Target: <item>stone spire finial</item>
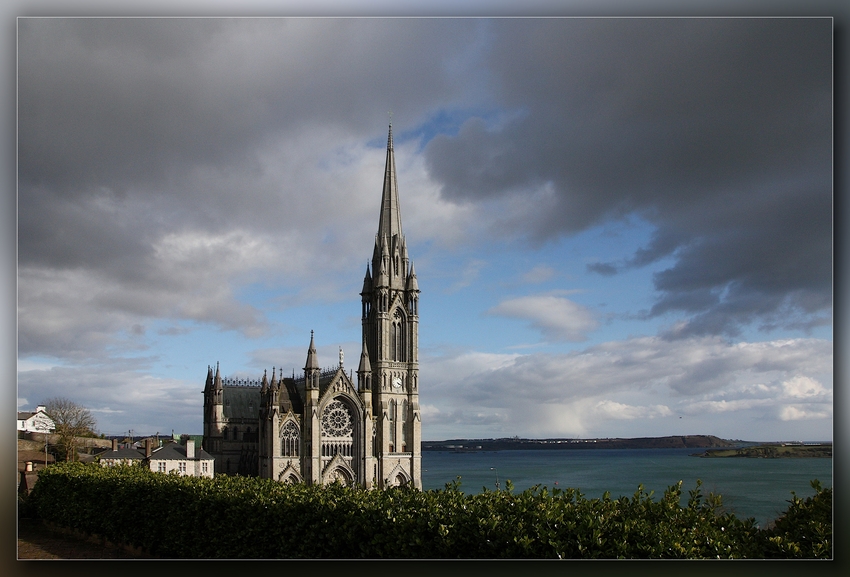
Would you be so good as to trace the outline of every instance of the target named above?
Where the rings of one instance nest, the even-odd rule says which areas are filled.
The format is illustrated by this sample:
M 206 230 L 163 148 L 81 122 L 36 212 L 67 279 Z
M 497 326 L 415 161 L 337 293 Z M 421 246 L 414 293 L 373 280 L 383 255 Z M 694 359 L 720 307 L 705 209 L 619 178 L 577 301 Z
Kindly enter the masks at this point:
M 410 270 L 408 276 L 408 284 L 407 289 L 411 291 L 419 291 L 418 283 L 416 275 L 414 263 L 411 260 Z
M 211 366 L 208 365 L 208 371 L 205 384 L 204 393 L 208 393 L 212 390 L 213 384 L 213 375 Z
M 363 286 L 361 294 L 367 294 L 371 292 L 372 288 L 372 277 L 369 264 L 367 261 L 366 272 L 364 279 Z
M 362 349 L 360 362 L 358 370 L 358 373 L 364 373 L 371 372 L 371 366 L 368 354 L 367 344 L 364 338 Z
M 305 370 L 312 369 L 319 369 L 317 358 L 317 352 L 314 343 L 314 332 L 315 331 L 311 330 L 311 339 L 308 351 L 307 359 L 305 367 Z
M 344 354 L 343 349 L 341 346 L 339 349 L 339 367 L 341 368 L 343 367 L 344 359 Z

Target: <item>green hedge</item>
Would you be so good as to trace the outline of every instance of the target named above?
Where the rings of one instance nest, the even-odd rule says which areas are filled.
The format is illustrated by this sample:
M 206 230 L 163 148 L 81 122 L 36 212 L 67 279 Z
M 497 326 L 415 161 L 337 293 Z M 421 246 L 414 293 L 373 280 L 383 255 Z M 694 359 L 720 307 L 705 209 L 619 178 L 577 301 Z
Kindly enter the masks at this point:
M 684 507 L 680 505 L 681 483 L 668 488 L 657 502 L 640 487 L 633 497 L 588 499 L 574 489 L 548 491 L 537 487 L 516 494 L 509 490 L 465 495 L 456 482 L 441 490 L 420 491 L 410 488 L 367 490 L 339 486 L 284 485 L 267 479 L 221 476 L 206 479 L 154 473 L 139 467 L 103 468 L 92 464 L 62 463 L 44 469 L 24 509 L 46 521 L 145 549 L 153 555 L 171 558 L 680 558 L 831 557 L 831 489 L 816 487 L 817 495 L 804 501 L 795 497 L 786 515 L 770 530 L 758 530 L 753 519 L 742 520 L 722 512 L 720 496 L 701 496 L 698 483 Z

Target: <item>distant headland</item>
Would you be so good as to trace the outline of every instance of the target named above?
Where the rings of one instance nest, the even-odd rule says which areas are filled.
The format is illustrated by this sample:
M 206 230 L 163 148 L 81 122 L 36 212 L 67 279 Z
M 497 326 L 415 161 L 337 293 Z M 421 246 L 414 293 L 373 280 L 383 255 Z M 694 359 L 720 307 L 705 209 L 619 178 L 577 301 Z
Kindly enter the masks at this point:
M 694 448 L 699 449 L 734 448 L 753 443 L 739 440 L 728 440 L 709 435 L 686 435 L 681 436 L 622 438 L 566 439 L 561 438 L 539 439 L 526 439 L 517 437 L 493 439 L 456 439 L 441 441 L 422 441 L 421 445 L 422 451 L 454 451 L 458 452 L 516 450 L 571 450 L 594 449 L 635 449 L 658 448 Z
M 727 449 L 715 449 L 691 455 L 708 458 L 732 458 L 736 457 L 751 458 L 832 458 L 832 443 L 771 443 Z

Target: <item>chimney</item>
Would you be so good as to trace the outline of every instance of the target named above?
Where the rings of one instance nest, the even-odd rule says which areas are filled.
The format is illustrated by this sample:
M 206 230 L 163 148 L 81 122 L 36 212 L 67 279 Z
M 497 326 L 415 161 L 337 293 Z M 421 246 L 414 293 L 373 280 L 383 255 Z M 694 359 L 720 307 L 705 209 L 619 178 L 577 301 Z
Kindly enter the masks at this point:
M 151 449 L 152 443 L 151 439 L 146 439 L 145 442 L 145 458 L 150 458 L 151 454 Z
M 187 439 L 186 444 L 186 453 L 187 459 L 195 459 L 195 441 L 192 439 Z
M 117 451 L 118 449 L 118 439 L 112 439 L 112 449 L 113 451 Z

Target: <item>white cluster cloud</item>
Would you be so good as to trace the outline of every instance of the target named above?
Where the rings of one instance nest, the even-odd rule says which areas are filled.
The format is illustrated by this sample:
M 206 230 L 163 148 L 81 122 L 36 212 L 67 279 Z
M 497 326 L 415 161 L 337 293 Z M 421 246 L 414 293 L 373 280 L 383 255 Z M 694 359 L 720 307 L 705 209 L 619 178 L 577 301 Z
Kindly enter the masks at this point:
M 596 415 L 604 419 L 623 419 L 627 420 L 640 419 L 651 419 L 660 416 L 670 416 L 673 412 L 665 405 L 643 406 L 638 406 L 630 405 L 606 399 L 597 403 L 594 408 Z
M 598 324 L 593 315 L 588 309 L 555 293 L 519 297 L 505 300 L 489 310 L 489 314 L 518 318 L 528 320 L 533 328 L 540 330 L 544 337 L 556 341 L 581 341 L 586 339 L 587 333 L 597 328 Z
M 567 354 L 483 355 L 470 352 L 423 361 L 423 377 L 430 385 L 422 390 L 423 401 L 433 407 L 427 429 L 430 435 L 449 436 L 462 416 L 483 413 L 502 425 L 497 431 L 506 435 L 576 435 L 597 434 L 617 428 L 616 421 L 629 421 L 629 436 L 672 434 L 681 425 L 694 435 L 715 430 L 746 431 L 761 438 L 784 438 L 782 422 L 809 419 L 818 433 L 828 439 L 831 428 L 831 381 L 832 343 L 815 338 L 749 343 L 731 343 L 711 336 L 667 342 L 659 337 L 643 337 L 597 345 Z

